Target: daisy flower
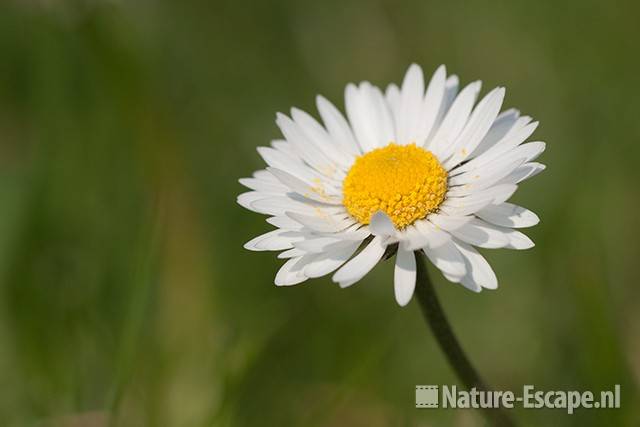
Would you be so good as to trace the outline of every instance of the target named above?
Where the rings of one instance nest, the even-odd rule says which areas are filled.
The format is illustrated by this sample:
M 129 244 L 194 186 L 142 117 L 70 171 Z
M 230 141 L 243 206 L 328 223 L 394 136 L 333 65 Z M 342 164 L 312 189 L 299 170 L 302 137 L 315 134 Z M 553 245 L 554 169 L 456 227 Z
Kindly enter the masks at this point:
M 277 228 L 246 243 L 244 248 L 256 251 L 282 251 L 277 257 L 287 260 L 276 274 L 275 284 L 281 286 L 293 285 L 332 273 L 332 279 L 344 288 L 359 281 L 382 259 L 395 254 L 394 290 L 397 303 L 404 307 L 412 298 L 416 281 L 415 251 L 422 251 L 447 279 L 476 292 L 497 287 L 497 278 L 488 262 L 474 247 L 526 249 L 535 245 L 528 237 L 515 229 L 536 225 L 540 219 L 530 210 L 507 202 L 521 182 L 541 172 L 546 166 L 533 161 L 546 149 L 544 142 L 526 142 L 539 124 L 513 108 L 500 113 L 505 92 L 501 87 L 493 89 L 476 104 L 482 84 L 477 80 L 460 89 L 457 75 L 447 76 L 444 65 L 437 69 L 426 86 L 421 68 L 414 64 L 409 67 L 401 86 L 389 85 L 385 92 L 368 82 L 347 85 L 345 93 L 346 117 L 322 95 L 315 100 L 322 123 L 300 109 L 292 108 L 290 117 L 278 113 L 276 122 L 285 137 L 257 150 L 268 166 L 239 182 L 252 190 L 238 196 L 238 203 L 247 209 L 270 216 L 266 221 Z

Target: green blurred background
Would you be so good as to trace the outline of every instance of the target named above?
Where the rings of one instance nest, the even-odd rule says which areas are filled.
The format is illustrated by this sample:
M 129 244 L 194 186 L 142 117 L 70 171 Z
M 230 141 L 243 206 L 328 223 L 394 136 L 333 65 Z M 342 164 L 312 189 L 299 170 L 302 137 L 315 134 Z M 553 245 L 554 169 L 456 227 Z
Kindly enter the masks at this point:
M 497 85 L 507 86 L 506 107 L 516 107 L 542 122 L 533 138 L 547 141 L 546 172 L 523 186 L 513 200 L 536 211 L 543 221 L 528 233 L 538 245 L 530 251 L 485 251 L 500 279 L 500 290 L 474 294 L 432 272 L 438 292 L 463 345 L 488 380 L 497 388 L 517 390 L 525 383 L 544 389 L 604 390 L 622 384 L 621 410 L 581 410 L 570 417 L 561 410 L 514 410 L 521 425 L 639 425 L 640 341 L 638 195 L 640 172 L 639 7 L 633 2 L 572 1 L 412 2 L 327 0 L 323 1 L 1 1 L 0 6 L 0 426 L 479 426 L 484 420 L 473 410 L 415 410 L 414 385 L 455 383 L 455 377 L 422 320 L 416 302 L 401 310 L 393 299 L 391 263 L 384 263 L 358 285 L 342 291 L 327 278 L 284 290 L 272 284 L 279 262 L 272 253 L 251 253 L 242 249 L 243 242 L 270 229 L 262 216 L 241 209 L 234 200 L 243 189 L 236 180 L 263 166 L 254 148 L 280 136 L 274 121 L 276 111 L 286 112 L 294 105 L 315 113 L 314 96 L 320 92 L 342 107 L 344 84 L 365 79 L 381 85 L 400 80 L 410 62 L 419 62 L 429 74 L 442 62 L 465 82 L 482 78 L 485 92 Z

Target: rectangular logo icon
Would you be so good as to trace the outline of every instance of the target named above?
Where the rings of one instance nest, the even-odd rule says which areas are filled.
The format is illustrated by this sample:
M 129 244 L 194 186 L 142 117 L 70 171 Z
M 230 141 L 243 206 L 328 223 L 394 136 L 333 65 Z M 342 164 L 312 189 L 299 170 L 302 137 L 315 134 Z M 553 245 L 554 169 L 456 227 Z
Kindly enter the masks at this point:
M 416 408 L 438 408 L 438 385 L 417 385 L 416 388 L 415 400 Z

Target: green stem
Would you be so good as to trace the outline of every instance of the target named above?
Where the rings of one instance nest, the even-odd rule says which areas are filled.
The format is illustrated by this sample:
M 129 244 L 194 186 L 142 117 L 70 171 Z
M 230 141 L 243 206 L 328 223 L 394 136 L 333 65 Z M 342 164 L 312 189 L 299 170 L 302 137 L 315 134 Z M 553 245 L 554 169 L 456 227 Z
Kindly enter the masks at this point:
M 469 390 L 474 387 L 479 391 L 490 391 L 490 390 L 470 362 L 458 341 L 448 321 L 429 278 L 424 255 L 421 251 L 416 251 L 417 267 L 417 280 L 415 293 L 424 317 L 450 364 L 460 380 Z M 490 423 L 497 427 L 514 427 L 515 423 L 502 408 L 486 408 L 484 413 Z

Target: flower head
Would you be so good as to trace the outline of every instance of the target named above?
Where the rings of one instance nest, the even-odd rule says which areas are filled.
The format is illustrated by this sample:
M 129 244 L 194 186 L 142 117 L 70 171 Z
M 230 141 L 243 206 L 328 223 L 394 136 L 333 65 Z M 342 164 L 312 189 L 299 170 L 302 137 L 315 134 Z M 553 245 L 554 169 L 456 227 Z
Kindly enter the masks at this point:
M 411 65 L 400 88 L 391 83 L 384 92 L 367 82 L 347 86 L 345 96 L 347 119 L 325 98 L 317 96 L 317 105 L 323 124 L 301 110 L 292 109 L 290 118 L 279 113 L 276 120 L 285 138 L 257 150 L 269 167 L 239 181 L 253 191 L 239 195 L 238 202 L 247 209 L 271 216 L 266 220 L 277 228 L 246 243 L 246 249 L 282 251 L 278 258 L 288 259 L 276 274 L 275 285 L 292 285 L 334 272 L 332 279 L 344 288 L 362 279 L 382 258 L 389 247 L 397 248 L 394 279 L 395 298 L 400 305 L 406 305 L 412 297 L 416 279 L 415 251 L 422 251 L 447 279 L 474 291 L 497 288 L 497 279 L 490 266 L 474 247 L 524 249 L 532 247 L 534 242 L 516 229 L 536 225 L 539 217 L 527 209 L 507 202 L 521 182 L 544 170 L 545 166 L 533 161 L 546 149 L 543 142 L 526 142 L 538 125 L 512 108 L 500 113 L 504 95 L 503 87 L 492 90 L 474 106 L 481 84 L 475 81 L 460 90 L 457 75 L 447 77 L 444 65 L 437 69 L 425 90 L 422 70 L 418 65 Z

